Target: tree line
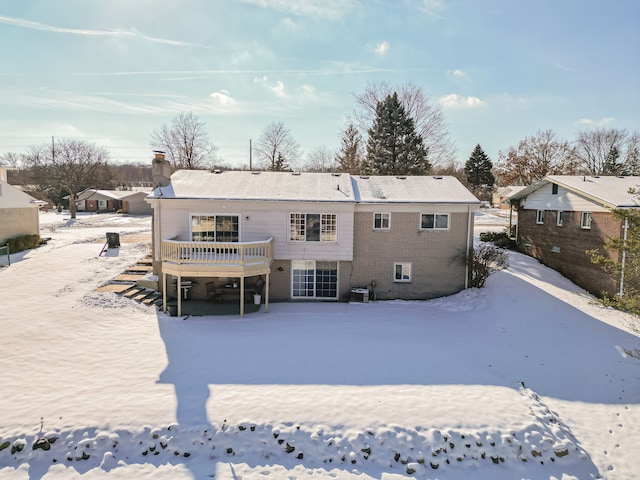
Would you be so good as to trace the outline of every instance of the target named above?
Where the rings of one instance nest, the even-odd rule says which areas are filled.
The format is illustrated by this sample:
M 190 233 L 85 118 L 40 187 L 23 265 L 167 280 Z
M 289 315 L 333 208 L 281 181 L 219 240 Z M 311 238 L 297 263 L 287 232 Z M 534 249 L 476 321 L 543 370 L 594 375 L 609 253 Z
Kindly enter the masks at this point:
M 255 163 L 251 168 L 275 171 L 326 171 L 373 175 L 421 175 L 432 174 L 457 176 L 480 200 L 490 200 L 495 187 L 511 185 L 527 185 L 549 174 L 628 175 L 640 175 L 640 134 L 617 128 L 602 128 L 580 131 L 572 142 L 564 140 L 551 130 L 541 130 L 499 153 L 495 165 L 478 143 L 463 166 L 457 162 L 455 147 L 449 135 L 442 109 L 430 99 L 422 88 L 410 83 L 397 86 L 382 82 L 367 85 L 364 91 L 354 94 L 354 107 L 339 137 L 339 147 L 334 150 L 326 146 L 317 147 L 304 156 L 299 144 L 282 121 L 273 121 L 265 126 L 254 147 Z M 55 143 L 31 147 L 23 154 L 7 153 L 0 158 L 20 169 L 12 174 L 13 181 L 26 186 L 25 190 L 37 198 L 61 204 L 60 198 L 68 195 L 72 201 L 76 194 L 87 188 L 111 188 L 152 182 L 150 167 L 141 165 L 120 165 L 109 163 L 110 155 L 106 148 L 81 140 L 63 139 Z M 198 169 L 229 168 L 218 155 L 205 123 L 192 113 L 180 114 L 150 133 L 151 149 L 163 151 L 174 169 Z

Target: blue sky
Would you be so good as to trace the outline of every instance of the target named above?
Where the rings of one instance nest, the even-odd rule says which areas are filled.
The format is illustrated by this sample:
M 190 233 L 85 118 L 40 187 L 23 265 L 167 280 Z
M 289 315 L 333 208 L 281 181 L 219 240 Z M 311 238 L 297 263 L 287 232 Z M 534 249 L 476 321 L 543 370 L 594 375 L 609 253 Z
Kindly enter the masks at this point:
M 386 81 L 394 85 L 410 82 L 424 88 L 433 103 L 441 105 L 460 161 L 465 162 L 478 142 L 495 163 L 499 153 L 539 130 L 551 129 L 567 140 L 573 140 L 577 131 L 604 126 L 640 131 L 640 2 L 634 0 L 155 0 L 5 0 L 0 3 L 0 153 L 25 151 L 28 146 L 50 142 L 52 137 L 79 138 L 107 147 L 115 161 L 148 162 L 152 157 L 149 133 L 182 112 L 192 112 L 204 121 L 222 160 L 233 166 L 249 165 L 249 139 L 257 140 L 267 123 L 281 120 L 307 153 L 322 145 L 336 150 L 347 118 L 353 111 L 353 93 L 362 92 L 369 82 Z

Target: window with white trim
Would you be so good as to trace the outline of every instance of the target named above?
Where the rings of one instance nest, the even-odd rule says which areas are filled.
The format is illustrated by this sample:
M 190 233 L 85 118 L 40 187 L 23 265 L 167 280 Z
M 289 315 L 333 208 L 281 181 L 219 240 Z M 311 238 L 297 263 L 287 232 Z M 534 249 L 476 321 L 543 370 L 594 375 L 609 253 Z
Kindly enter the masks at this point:
M 239 215 L 191 215 L 191 233 L 192 241 L 215 242 L 239 242 Z
M 107 200 L 98 200 L 97 202 L 97 206 L 99 210 L 103 210 L 107 209 Z
M 421 218 L 420 229 L 425 230 L 445 230 L 449 228 L 449 214 L 421 214 Z
M 411 263 L 405 262 L 395 262 L 394 265 L 394 282 L 411 282 Z
M 563 224 L 564 211 L 558 210 L 557 213 L 556 225 L 558 226 L 562 226 Z
M 545 210 L 537 210 L 536 219 L 536 223 L 539 224 L 543 224 L 544 222 L 544 220 Z
M 309 242 L 335 242 L 337 239 L 337 214 L 303 213 L 291 213 L 290 218 L 290 241 Z
M 337 298 L 338 294 L 338 266 L 336 261 L 292 260 L 292 298 Z
M 582 212 L 581 217 L 581 229 L 591 229 L 592 221 L 592 212 Z
M 374 213 L 374 230 L 385 229 L 390 229 L 390 213 Z

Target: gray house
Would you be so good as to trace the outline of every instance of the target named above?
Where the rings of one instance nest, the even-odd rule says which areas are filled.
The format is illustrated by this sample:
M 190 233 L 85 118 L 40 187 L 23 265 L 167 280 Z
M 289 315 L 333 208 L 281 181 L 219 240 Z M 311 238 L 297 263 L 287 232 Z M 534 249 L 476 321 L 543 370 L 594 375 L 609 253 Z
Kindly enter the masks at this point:
M 154 161 L 156 179 L 166 179 L 147 200 L 153 208 L 153 245 L 154 273 L 158 274 L 163 292 L 178 298 L 177 286 L 194 280 L 190 294 L 195 298 L 215 297 L 232 291 L 237 286 L 241 304 L 249 293 L 260 292 L 268 309 L 268 300 L 347 300 L 355 289 L 365 289 L 378 299 L 425 299 L 454 293 L 466 288 L 468 276 L 466 258 L 472 245 L 473 221 L 479 201 L 454 177 L 363 176 L 335 173 L 296 173 L 284 172 L 179 170 L 169 178 L 161 176 L 165 161 L 160 153 Z

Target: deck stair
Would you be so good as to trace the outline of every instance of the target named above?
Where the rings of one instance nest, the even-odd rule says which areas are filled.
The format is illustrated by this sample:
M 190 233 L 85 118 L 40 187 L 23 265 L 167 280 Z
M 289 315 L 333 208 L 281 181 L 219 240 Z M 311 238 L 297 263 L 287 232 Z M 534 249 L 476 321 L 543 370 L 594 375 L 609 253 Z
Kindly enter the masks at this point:
M 106 293 L 115 293 L 124 297 L 130 299 L 147 306 L 158 305 L 162 303 L 162 294 L 152 288 L 148 287 L 155 282 L 142 281 L 153 270 L 151 257 L 148 256 L 138 261 L 134 265 L 127 267 L 124 272 L 113 279 L 107 284 L 100 287 L 95 291 Z

